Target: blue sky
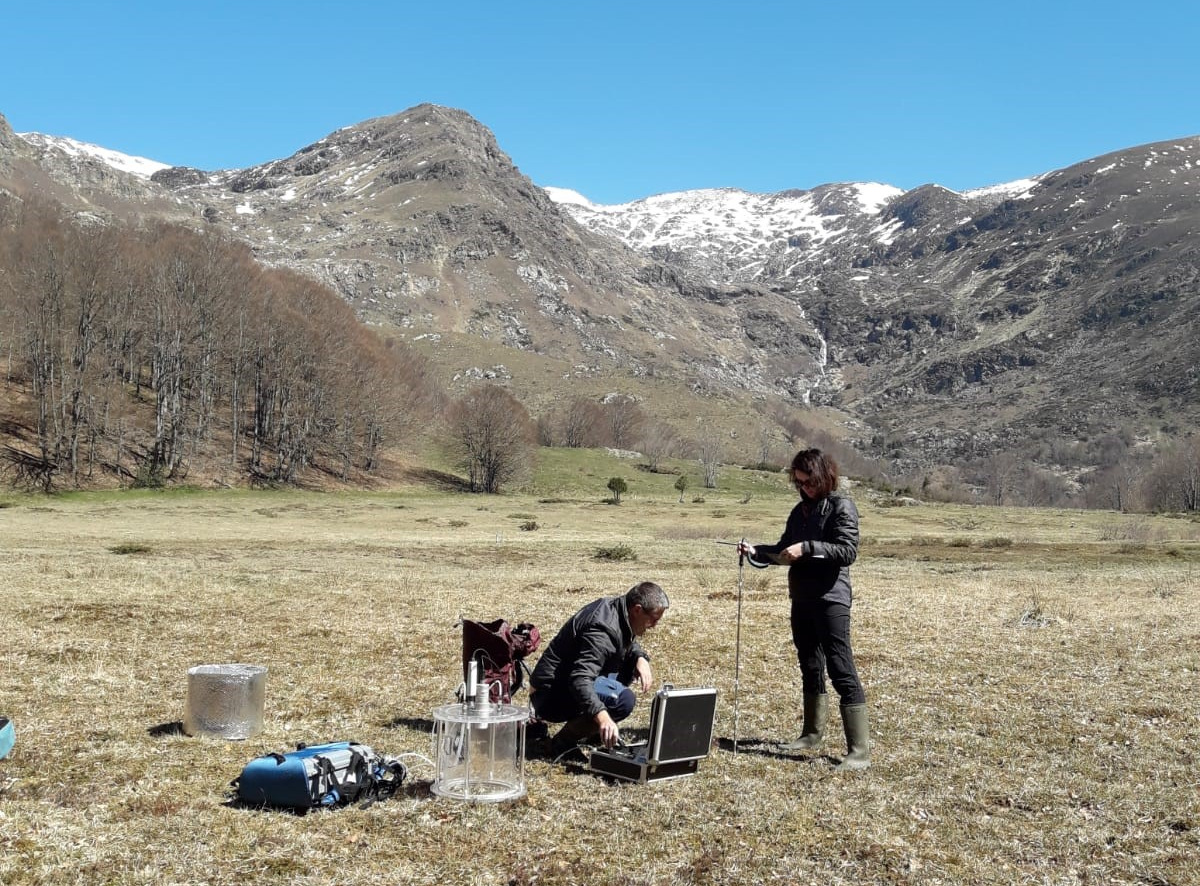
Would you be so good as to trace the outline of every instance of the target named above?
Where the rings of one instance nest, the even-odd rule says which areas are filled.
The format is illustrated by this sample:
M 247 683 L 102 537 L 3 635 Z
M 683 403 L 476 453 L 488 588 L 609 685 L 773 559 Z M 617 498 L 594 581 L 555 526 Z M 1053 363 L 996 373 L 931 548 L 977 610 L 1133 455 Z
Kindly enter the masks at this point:
M 575 189 L 597 203 L 616 203 L 670 191 L 718 186 L 769 192 L 842 181 L 876 181 L 907 189 L 932 181 L 959 191 L 1019 179 L 1133 145 L 1200 134 L 1200 16 L 1181 2 L 1027 2 L 753 2 L 579 0 L 485 3 L 473 0 L 315 3 L 303 1 L 10 3 L 0 24 L 0 111 L 14 129 L 66 136 L 166 163 L 216 169 L 248 166 L 287 156 L 338 128 L 428 102 L 464 109 L 490 128 L 515 163 L 538 184 Z

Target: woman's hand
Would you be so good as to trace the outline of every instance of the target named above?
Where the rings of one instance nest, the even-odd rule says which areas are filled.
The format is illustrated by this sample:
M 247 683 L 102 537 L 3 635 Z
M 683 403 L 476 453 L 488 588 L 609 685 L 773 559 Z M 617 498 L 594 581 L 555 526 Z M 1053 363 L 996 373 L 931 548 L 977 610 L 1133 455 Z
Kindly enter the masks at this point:
M 797 542 L 780 551 L 777 557 L 779 561 L 784 564 L 790 564 L 800 559 L 804 556 L 804 542 Z

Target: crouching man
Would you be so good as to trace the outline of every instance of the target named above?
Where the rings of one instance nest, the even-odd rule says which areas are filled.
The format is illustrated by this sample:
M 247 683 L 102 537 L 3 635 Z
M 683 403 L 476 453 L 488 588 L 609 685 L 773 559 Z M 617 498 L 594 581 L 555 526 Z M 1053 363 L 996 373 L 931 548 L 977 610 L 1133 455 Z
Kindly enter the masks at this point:
M 535 716 L 544 721 L 565 724 L 554 737 L 550 750 L 555 758 L 580 743 L 593 740 L 597 735 L 604 746 L 611 749 L 620 738 L 617 723 L 629 716 L 637 702 L 631 686 L 645 693 L 654 683 L 649 657 L 637 640 L 658 623 L 670 605 L 663 588 L 652 582 L 642 582 L 620 596 L 602 598 L 583 607 L 562 627 L 541 656 L 531 675 L 531 703 Z

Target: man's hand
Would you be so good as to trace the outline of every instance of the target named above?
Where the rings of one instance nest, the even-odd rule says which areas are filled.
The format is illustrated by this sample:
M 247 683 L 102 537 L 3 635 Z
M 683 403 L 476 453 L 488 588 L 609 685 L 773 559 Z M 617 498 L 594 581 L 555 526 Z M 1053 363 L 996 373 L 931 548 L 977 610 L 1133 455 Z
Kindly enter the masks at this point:
M 595 716 L 595 721 L 599 729 L 600 738 L 602 743 L 605 748 L 611 748 L 615 746 L 619 738 L 619 730 L 617 724 L 606 710 L 599 713 Z
M 653 684 L 653 674 L 648 660 L 642 657 L 638 657 L 635 666 L 635 673 L 632 685 L 643 692 L 649 691 Z

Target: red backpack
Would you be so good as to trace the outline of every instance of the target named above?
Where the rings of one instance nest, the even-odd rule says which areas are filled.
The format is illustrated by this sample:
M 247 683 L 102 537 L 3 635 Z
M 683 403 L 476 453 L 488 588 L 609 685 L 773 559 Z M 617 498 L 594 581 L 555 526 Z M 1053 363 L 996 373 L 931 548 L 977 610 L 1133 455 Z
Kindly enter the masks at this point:
M 487 622 L 481 622 L 463 619 L 463 666 L 464 680 L 468 679 L 468 666 L 471 661 L 477 662 L 477 678 L 480 684 L 488 686 L 490 702 L 510 704 L 512 696 L 523 686 L 528 668 L 523 659 L 537 649 L 540 642 L 540 632 L 534 624 L 523 622 L 513 626 L 503 619 Z

